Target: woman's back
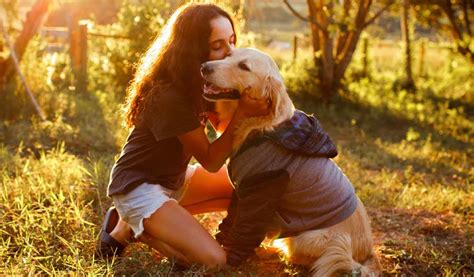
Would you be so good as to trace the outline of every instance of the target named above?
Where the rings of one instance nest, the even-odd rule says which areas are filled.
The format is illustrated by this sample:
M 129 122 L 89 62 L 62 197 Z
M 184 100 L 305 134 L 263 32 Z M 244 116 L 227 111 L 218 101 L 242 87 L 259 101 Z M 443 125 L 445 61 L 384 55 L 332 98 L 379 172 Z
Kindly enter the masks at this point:
M 145 182 L 152 183 L 158 183 L 167 188 L 177 190 L 182 184 L 185 171 L 192 155 L 184 153 L 182 145 L 176 136 L 200 127 L 200 121 L 193 111 L 190 100 L 184 94 L 170 89 L 153 94 L 153 98 L 145 108 L 139 120 L 130 133 L 119 158 L 116 162 L 112 171 L 107 195 L 126 193 L 141 183 Z

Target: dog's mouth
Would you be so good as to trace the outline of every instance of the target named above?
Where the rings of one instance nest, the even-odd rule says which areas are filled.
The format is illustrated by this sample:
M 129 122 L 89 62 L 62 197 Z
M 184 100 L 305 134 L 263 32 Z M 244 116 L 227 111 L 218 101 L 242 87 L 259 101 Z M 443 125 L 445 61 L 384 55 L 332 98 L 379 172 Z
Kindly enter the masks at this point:
M 223 100 L 236 100 L 240 98 L 240 93 L 237 89 L 227 88 L 223 88 L 216 85 L 210 82 L 206 82 L 204 86 L 203 93 L 203 97 L 208 100 L 210 101 Z

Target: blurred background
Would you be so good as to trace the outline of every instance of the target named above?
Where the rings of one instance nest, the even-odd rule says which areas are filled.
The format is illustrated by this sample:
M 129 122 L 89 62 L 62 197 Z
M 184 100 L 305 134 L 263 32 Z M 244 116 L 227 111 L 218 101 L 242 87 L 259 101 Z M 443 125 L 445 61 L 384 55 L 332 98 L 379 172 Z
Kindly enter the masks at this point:
M 474 3 L 469 0 L 331 0 L 223 0 L 210 2 L 217 3 L 233 14 L 238 30 L 238 46 L 258 48 L 269 53 L 279 65 L 289 93 L 298 108 L 316 115 L 338 146 L 340 154 L 335 160 L 353 182 L 371 217 L 378 252 L 386 275 L 451 276 L 470 276 L 474 273 L 472 239 L 473 216 L 474 52 Z M 93 260 L 92 255 L 102 216 L 112 202 L 105 196 L 110 169 L 129 132 L 123 125 L 121 110 L 127 86 L 133 75 L 135 64 L 174 10 L 186 1 L 140 0 L 0 0 L 0 12 L 0 201 L 0 273 L 10 274 L 84 272 L 95 274 L 166 274 L 173 268 L 173 261 L 166 260 L 140 245 L 134 245 L 126 258 L 109 263 Z M 241 269 L 223 274 L 305 276 L 307 271 L 280 260 L 279 256 L 262 250 L 257 258 Z M 225 213 L 215 213 L 197 217 L 212 233 Z M 182 274 L 202 274 L 203 270 L 196 267 Z

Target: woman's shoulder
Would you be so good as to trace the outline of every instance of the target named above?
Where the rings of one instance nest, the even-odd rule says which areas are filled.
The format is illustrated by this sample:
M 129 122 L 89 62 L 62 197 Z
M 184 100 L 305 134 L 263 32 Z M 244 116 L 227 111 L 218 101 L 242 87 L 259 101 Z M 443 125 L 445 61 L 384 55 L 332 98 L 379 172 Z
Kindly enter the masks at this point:
M 172 88 L 169 88 L 152 94 L 152 101 L 148 101 L 149 105 L 144 110 L 143 122 L 151 131 L 157 140 L 163 139 L 178 135 L 195 129 L 200 126 L 200 122 L 193 111 L 191 101 L 184 96 L 180 91 Z
M 158 119 L 162 121 L 177 120 L 181 118 L 189 120 L 189 118 L 195 117 L 194 110 L 192 105 L 192 101 L 184 93 L 177 89 L 172 87 L 165 87 L 159 91 L 154 91 L 150 97 L 151 97 L 150 101 L 147 101 L 147 104 L 145 108 L 144 119 L 147 120 L 156 120 Z
M 167 107 L 172 107 L 175 105 L 191 105 L 191 99 L 187 99 L 185 94 L 178 89 L 171 86 L 165 86 L 157 90 L 152 93 L 152 101 L 150 101 L 153 105 L 157 105 Z

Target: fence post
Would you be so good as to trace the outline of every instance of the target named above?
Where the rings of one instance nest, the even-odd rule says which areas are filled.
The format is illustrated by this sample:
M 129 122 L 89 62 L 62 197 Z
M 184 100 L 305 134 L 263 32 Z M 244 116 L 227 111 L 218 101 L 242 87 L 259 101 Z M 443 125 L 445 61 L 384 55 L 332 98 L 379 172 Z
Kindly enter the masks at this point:
M 363 39 L 363 76 L 366 77 L 368 76 L 368 39 L 369 38 L 365 37 Z
M 415 91 L 416 89 L 415 83 L 413 78 L 412 69 L 412 49 L 411 44 L 410 21 L 411 23 L 410 16 L 410 0 L 402 0 L 403 5 L 401 11 L 401 16 L 400 25 L 402 38 L 404 45 L 405 72 L 406 76 L 405 78 L 405 82 L 402 88 L 410 91 Z
M 87 79 L 87 64 L 88 56 L 87 46 L 88 28 L 87 21 L 76 21 L 71 24 L 70 37 L 70 51 L 73 71 L 74 75 L 76 90 L 80 92 L 86 93 L 88 80 Z
M 88 27 L 87 22 L 84 22 L 79 25 L 79 34 L 80 40 L 79 38 L 80 48 L 80 63 L 79 70 L 78 87 L 80 91 L 87 92 L 87 88 L 88 80 L 87 72 L 88 56 L 87 41 L 88 37 L 87 33 L 88 31 Z
M 299 36 L 295 35 L 293 41 L 293 60 L 296 60 L 297 59 L 298 45 L 298 37 Z
M 426 40 L 423 39 L 421 42 L 420 48 L 419 59 L 419 75 L 420 77 L 424 77 L 425 75 L 425 67 L 424 69 L 425 62 L 426 44 Z

